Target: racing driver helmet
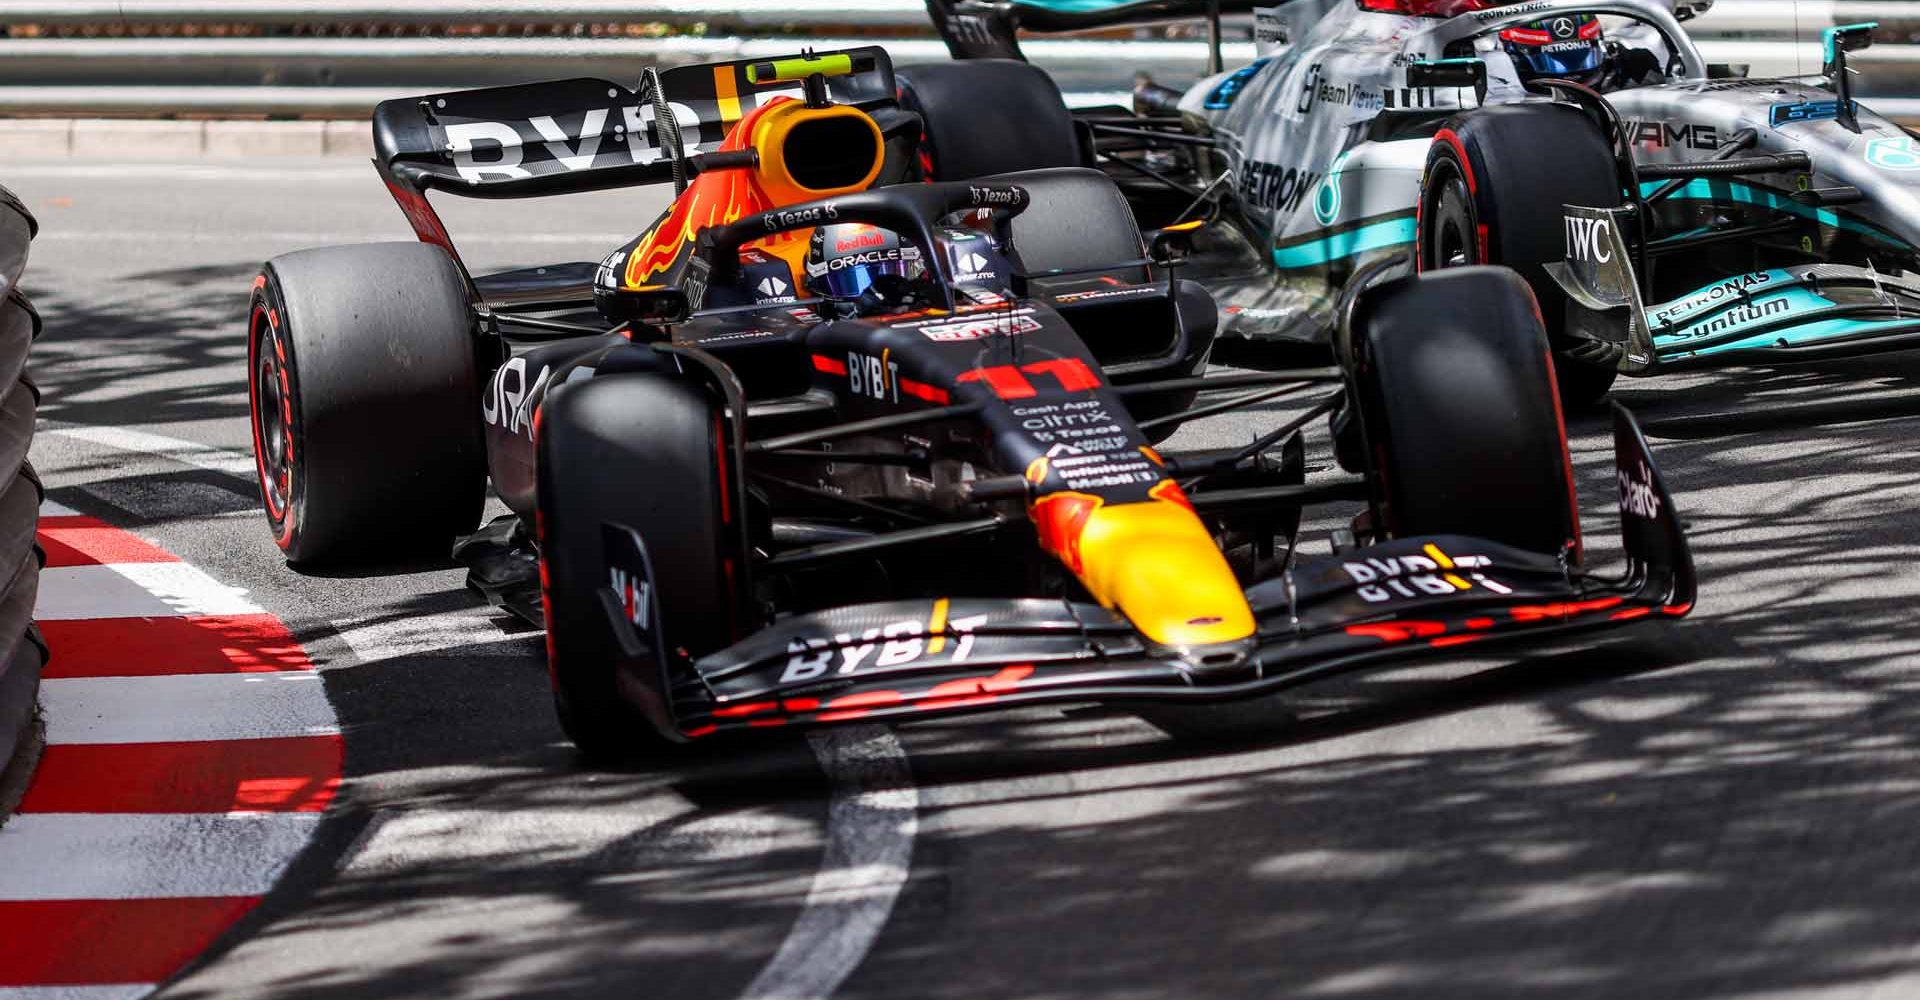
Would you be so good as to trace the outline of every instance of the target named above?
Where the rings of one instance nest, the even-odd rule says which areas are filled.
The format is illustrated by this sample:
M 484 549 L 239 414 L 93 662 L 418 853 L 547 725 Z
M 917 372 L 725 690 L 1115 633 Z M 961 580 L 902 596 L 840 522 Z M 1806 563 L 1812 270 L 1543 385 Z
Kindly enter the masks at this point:
M 806 287 L 815 295 L 836 300 L 895 299 L 927 273 L 921 250 L 902 239 L 897 233 L 867 224 L 847 223 L 816 227 L 812 236 L 806 266 Z
M 1543 77 L 1566 79 L 1596 87 L 1604 74 L 1606 57 L 1599 18 L 1591 14 L 1569 14 L 1505 28 L 1498 33 L 1501 44 L 1526 82 Z

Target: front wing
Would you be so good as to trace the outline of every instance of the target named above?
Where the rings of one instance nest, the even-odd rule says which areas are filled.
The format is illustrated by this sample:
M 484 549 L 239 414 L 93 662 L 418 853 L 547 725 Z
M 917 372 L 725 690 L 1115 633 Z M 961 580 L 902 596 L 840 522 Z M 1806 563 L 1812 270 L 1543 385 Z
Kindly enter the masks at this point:
M 1155 648 L 1119 614 L 1097 605 L 1058 599 L 981 599 L 961 597 L 871 603 L 788 617 L 721 651 L 658 673 L 660 689 L 632 692 L 670 738 L 693 739 L 724 731 L 943 715 L 1045 703 L 1215 701 L 1259 696 L 1353 669 L 1437 654 L 1470 644 L 1687 614 L 1696 588 L 1689 552 L 1671 502 L 1638 427 L 1624 409 L 1615 407 L 1616 460 L 1626 557 L 1625 573 L 1606 579 L 1554 557 L 1456 535 L 1401 539 L 1329 557 L 1302 559 L 1284 575 L 1253 585 L 1246 594 L 1260 626 L 1255 637 L 1233 647 Z M 635 579 L 647 578 L 644 549 L 633 532 L 609 525 L 609 555 L 626 591 L 602 596 L 630 657 L 623 679 L 647 677 L 666 645 L 635 626 Z
M 1920 282 L 1864 267 L 1830 263 L 1797 265 L 1725 278 L 1664 303 L 1646 305 L 1642 300 L 1630 242 L 1628 210 L 1565 206 L 1569 250 L 1566 259 L 1546 267 L 1576 307 L 1569 319 L 1592 343 L 1613 345 L 1616 366 L 1624 373 L 1641 375 L 1713 365 L 1786 363 L 1911 349 L 1920 345 Z

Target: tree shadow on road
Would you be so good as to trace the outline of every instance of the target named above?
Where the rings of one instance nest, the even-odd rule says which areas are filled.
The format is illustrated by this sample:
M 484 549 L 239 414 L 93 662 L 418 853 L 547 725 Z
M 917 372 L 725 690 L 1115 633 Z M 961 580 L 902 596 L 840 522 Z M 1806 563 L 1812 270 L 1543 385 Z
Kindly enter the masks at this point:
M 90 284 L 74 293 L 65 282 L 53 290 L 35 286 L 31 272 L 25 286 L 45 320 L 45 331 L 34 347 L 30 370 L 43 390 L 42 419 L 99 425 L 155 424 L 246 417 L 244 328 L 250 280 L 258 265 L 232 265 L 143 274 Z
M 1800 431 L 1765 414 L 1716 438 L 1655 440 L 1701 561 L 1703 599 L 1694 619 L 1672 630 L 1641 626 L 1621 639 L 1464 675 L 1445 669 L 1355 677 L 1285 699 L 1272 711 L 1279 733 L 1266 741 L 1237 727 L 1224 744 L 1159 742 L 1117 717 L 1105 726 L 1055 715 L 998 732 L 992 746 L 956 725 L 909 734 L 924 797 L 922 852 L 944 861 L 942 876 L 918 879 L 879 947 L 841 996 L 1404 997 L 1717 997 L 1832 992 L 1901 994 L 1920 980 L 1920 872 L 1910 831 L 1920 808 L 1920 620 L 1910 611 L 1919 592 L 1913 398 L 1894 406 L 1796 372 L 1794 395 L 1830 389 L 1828 423 Z M 1665 397 L 1645 389 L 1634 402 L 1650 428 L 1690 419 L 1749 394 L 1764 408 L 1771 386 L 1711 386 Z M 1611 462 L 1591 420 L 1577 424 L 1582 486 L 1601 497 Z M 1589 502 L 1589 543 L 1603 526 L 1614 522 Z
M 1920 852 L 1912 833 L 1920 816 L 1920 600 L 1916 363 L 1906 358 L 1623 386 L 1621 394 L 1648 425 L 1697 550 L 1704 596 L 1693 619 L 1525 655 L 1358 676 L 1222 713 L 1218 729 L 1188 713 L 1039 711 L 901 728 L 922 800 L 913 878 L 877 948 L 839 995 L 853 997 L 1591 997 L 1643 994 L 1704 1000 L 1763 992 L 1863 992 L 1890 979 L 1920 981 Z M 348 736 L 355 782 L 295 892 L 269 902 L 228 956 L 167 992 L 172 997 L 737 996 L 782 940 L 819 865 L 828 791 L 803 743 L 786 743 L 617 772 L 582 768 L 551 722 L 537 638 L 406 656 L 328 676 Z M 1571 427 L 1595 560 L 1617 558 L 1605 419 L 1584 416 Z

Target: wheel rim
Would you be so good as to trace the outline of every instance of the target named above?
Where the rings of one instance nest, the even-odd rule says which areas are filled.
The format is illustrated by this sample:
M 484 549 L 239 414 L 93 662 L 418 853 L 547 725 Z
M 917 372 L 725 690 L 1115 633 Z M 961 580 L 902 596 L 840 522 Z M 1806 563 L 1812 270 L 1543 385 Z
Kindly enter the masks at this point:
M 1442 160 L 1442 166 L 1435 168 L 1437 176 L 1431 205 L 1433 221 L 1426 236 L 1427 243 L 1423 250 L 1424 261 L 1431 270 L 1479 263 L 1477 230 L 1472 220 L 1468 190 L 1463 178 L 1451 164 Z
M 291 391 L 284 350 L 279 338 L 275 319 L 265 307 L 256 307 L 253 318 L 250 401 L 258 469 L 264 502 L 270 518 L 277 526 L 288 519 L 295 473 Z

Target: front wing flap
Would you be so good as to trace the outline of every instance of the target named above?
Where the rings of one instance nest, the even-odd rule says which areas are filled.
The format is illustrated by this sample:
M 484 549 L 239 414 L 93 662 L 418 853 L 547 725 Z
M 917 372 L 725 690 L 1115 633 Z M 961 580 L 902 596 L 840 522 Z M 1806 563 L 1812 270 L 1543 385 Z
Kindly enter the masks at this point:
M 1850 265 L 1813 263 L 1741 275 L 1701 288 L 1669 303 L 1648 308 L 1647 317 L 1660 368 L 1671 369 L 1697 365 L 1804 360 L 1908 349 L 1920 344 L 1920 281 Z

